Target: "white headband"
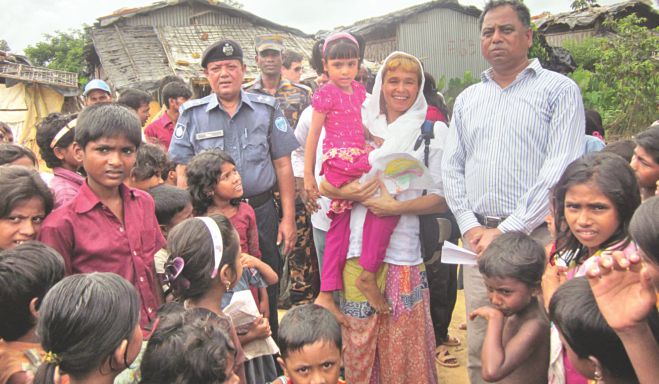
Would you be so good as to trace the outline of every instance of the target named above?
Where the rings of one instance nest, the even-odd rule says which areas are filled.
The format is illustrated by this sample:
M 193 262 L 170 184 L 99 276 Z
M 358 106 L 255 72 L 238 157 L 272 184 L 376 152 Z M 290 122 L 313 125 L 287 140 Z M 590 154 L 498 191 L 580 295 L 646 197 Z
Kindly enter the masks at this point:
M 211 274 L 211 278 L 215 278 L 218 272 L 219 267 L 221 263 L 223 252 L 223 241 L 221 232 L 215 220 L 209 217 L 195 217 L 203 222 L 210 232 L 213 244 L 214 254 L 214 266 Z

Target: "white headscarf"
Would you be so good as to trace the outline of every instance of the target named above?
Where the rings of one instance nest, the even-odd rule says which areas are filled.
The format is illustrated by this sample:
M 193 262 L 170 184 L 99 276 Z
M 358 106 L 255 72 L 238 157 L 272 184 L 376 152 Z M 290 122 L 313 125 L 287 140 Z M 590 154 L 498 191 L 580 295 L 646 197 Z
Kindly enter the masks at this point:
M 404 52 L 397 51 L 390 54 L 385 60 L 376 77 L 372 95 L 369 99 L 364 112 L 364 122 L 367 129 L 374 135 L 384 139 L 384 144 L 379 148 L 372 151 L 369 156 L 369 160 L 372 164 L 374 159 L 393 153 L 411 152 L 421 132 L 421 126 L 425 120 L 427 112 L 427 104 L 423 93 L 424 79 L 421 63 L 417 58 Z M 380 104 L 383 79 L 383 72 L 389 59 L 400 56 L 411 58 L 417 62 L 421 73 L 421 80 L 415 102 L 405 113 L 397 118 L 394 122 L 387 124 L 386 114 L 382 113 Z

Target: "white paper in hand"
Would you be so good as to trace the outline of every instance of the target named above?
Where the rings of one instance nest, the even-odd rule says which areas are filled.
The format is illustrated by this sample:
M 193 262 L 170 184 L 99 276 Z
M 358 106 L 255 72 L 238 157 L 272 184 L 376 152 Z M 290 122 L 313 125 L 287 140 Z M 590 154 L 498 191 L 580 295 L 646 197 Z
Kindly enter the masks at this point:
M 474 253 L 464 248 L 459 247 L 447 241 L 445 241 L 442 248 L 441 255 L 441 262 L 445 264 L 454 264 L 473 265 L 477 265 L 477 255 Z
M 246 330 L 252 327 L 255 320 L 261 316 L 250 290 L 234 292 L 230 304 L 223 309 L 223 312 L 230 317 L 236 330 Z M 261 340 L 255 340 L 245 345 L 241 345 L 247 359 L 252 359 L 259 356 L 276 354 L 280 351 L 271 336 Z

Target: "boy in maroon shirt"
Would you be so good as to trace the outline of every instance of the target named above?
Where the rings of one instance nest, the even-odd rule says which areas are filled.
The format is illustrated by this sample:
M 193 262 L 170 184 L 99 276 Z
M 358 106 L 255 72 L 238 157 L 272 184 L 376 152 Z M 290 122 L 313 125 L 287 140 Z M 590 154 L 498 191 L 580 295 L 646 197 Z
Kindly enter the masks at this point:
M 136 116 L 125 107 L 112 103 L 104 103 L 87 107 L 79 116 L 74 137 L 82 151 L 83 165 L 88 176 L 76 197 L 67 204 L 52 212 L 44 221 L 39 240 L 53 247 L 64 257 L 67 274 L 98 272 L 113 272 L 123 277 L 135 286 L 141 298 L 141 325 L 143 330 L 155 317 L 161 299 L 155 279 L 154 266 L 154 254 L 166 244 L 160 232 L 156 217 L 153 199 L 146 192 L 126 187 L 123 183 L 130 173 L 136 159 L 136 151 L 141 141 L 141 125 Z

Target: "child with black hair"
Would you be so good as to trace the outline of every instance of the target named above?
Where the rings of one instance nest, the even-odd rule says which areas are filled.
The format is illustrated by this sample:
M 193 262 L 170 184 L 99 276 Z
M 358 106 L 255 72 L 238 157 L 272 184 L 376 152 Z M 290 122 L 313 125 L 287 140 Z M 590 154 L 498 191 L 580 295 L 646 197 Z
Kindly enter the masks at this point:
M 208 217 L 199 217 L 187 219 L 172 229 L 168 237 L 167 249 L 170 255 L 165 267 L 166 282 L 170 287 L 176 300 L 184 304 L 186 309 L 205 308 L 223 318 L 228 318 L 222 311 L 220 304 L 223 294 L 237 284 L 242 274 L 242 266 L 239 259 L 240 251 L 240 241 L 237 233 L 227 218 L 219 214 Z M 248 382 L 245 377 L 245 357 L 234 327 L 227 331 L 237 352 L 234 364 L 236 372 L 244 384 Z M 270 334 L 267 318 L 259 319 L 255 325 L 244 337 L 260 337 L 264 334 Z M 255 369 L 249 383 L 263 383 L 265 379 L 254 376 L 258 373 Z
M 316 304 L 308 304 L 293 308 L 286 313 L 280 322 L 279 344 L 281 356 L 278 360 L 283 370 L 285 375 L 278 378 L 271 384 L 302 384 L 321 383 L 330 384 L 345 383 L 340 377 L 342 354 L 342 342 L 341 327 L 330 311 Z
M 36 156 L 29 148 L 17 144 L 5 143 L 0 143 L 0 165 L 18 165 L 38 170 L 38 164 Z
M 158 324 L 150 338 L 140 366 L 141 378 L 140 384 L 212 383 L 235 384 L 239 383 L 240 379 L 233 370 L 236 359 L 236 350 L 226 332 L 230 325 L 227 320 L 204 308 L 197 308 L 186 311 L 181 307 L 170 306 L 166 315 L 159 312 Z
M 166 239 L 170 230 L 179 223 L 193 216 L 193 208 L 190 194 L 185 190 L 164 184 L 149 188 L 148 193 L 153 197 L 155 205 L 155 212 L 162 235 Z M 161 275 L 164 271 L 164 266 L 169 256 L 166 249 L 164 247 L 154 255 L 155 269 L 157 274 Z
M 165 167 L 161 176 L 165 184 L 167 184 L 176 187 L 177 185 L 177 179 L 178 179 L 177 175 L 176 168 L 178 164 L 170 159 L 169 159 Z
M 51 248 L 41 243 L 31 240 L 12 249 L 0 252 L 0 320 L 0 384 L 28 382 L 29 376 L 35 372 L 43 356 L 44 352 L 39 343 L 39 338 L 35 331 L 39 309 L 48 290 L 64 277 L 64 262 L 61 256 Z
M 321 132 L 324 126 L 322 174 L 328 183 L 337 188 L 357 179 L 372 169 L 369 160 L 371 147 L 365 141 L 366 132 L 362 122 L 361 108 L 366 96 L 366 91 L 363 85 L 355 80 L 363 58 L 364 46 L 352 34 L 342 32 L 331 35 L 314 45 L 312 59 L 318 68 L 320 60 L 329 77 L 329 82 L 313 94 L 313 108 L 312 121 L 306 143 L 304 165 L 304 188 L 310 201 L 316 201 L 320 196 L 318 187 L 314 174 L 317 148 Z M 334 301 L 333 292 L 343 288 L 342 273 L 349 247 L 351 210 L 352 202 L 345 200 L 332 200 L 328 214 L 332 221 L 327 233 L 321 273 L 321 291 L 315 302 L 327 308 L 343 323 L 345 318 Z M 390 308 L 377 284 L 375 275 L 382 264 L 392 233 L 401 216 L 378 216 L 367 210 L 363 233 L 363 245 L 359 263 L 364 268 L 357 282 L 357 286 L 377 312 L 389 314 Z
M 166 168 L 169 161 L 166 153 L 159 146 L 151 144 L 142 144 L 137 150 L 136 160 L 128 178 L 126 179 L 126 183 L 129 187 L 147 191 L 153 187 L 164 183 L 162 175 Z
M 123 91 L 117 101 L 119 103 L 129 108 L 134 111 L 139 119 L 142 126 L 147 122 L 150 116 L 150 103 L 152 99 L 151 95 L 143 90 L 131 88 Z
M 538 298 L 541 293 L 541 281 L 545 267 L 546 259 L 544 249 L 529 236 L 521 233 L 505 233 L 494 240 L 477 261 L 487 289 L 491 306 L 478 308 L 469 315 L 471 321 L 480 316 L 487 320 L 488 324 L 482 350 L 482 376 L 485 381 L 505 383 L 540 383 L 547 382 L 547 370 L 549 359 L 549 323 Z
M 34 379 L 34 384 L 53 384 L 58 371 L 69 375 L 71 384 L 83 383 L 112 384 L 116 376 L 131 365 L 140 351 L 143 336 L 139 326 L 140 306 L 138 294 L 128 281 L 113 273 L 92 273 L 68 276 L 54 286 L 46 295 L 40 308 L 37 329 L 45 353 L 44 361 L 39 367 Z
M 584 376 L 599 383 L 616 384 L 639 383 L 638 379 L 624 345 L 614 330 L 608 325 L 599 308 L 592 291 L 585 277 L 577 277 L 560 286 L 552 296 L 549 306 L 549 314 L 552 321 L 556 326 L 560 334 L 562 343 L 573 366 Z M 646 319 L 650 332 L 648 336 L 655 344 L 659 343 L 659 314 L 656 308 L 652 308 Z M 643 383 L 651 381 L 639 381 Z
M 78 118 L 75 133 L 75 139 L 81 149 L 83 166 L 86 171 L 87 177 L 78 194 L 70 203 L 55 210 L 44 222 L 39 239 L 57 250 L 65 260 L 67 274 L 98 272 L 113 272 L 123 277 L 134 285 L 140 296 L 141 309 L 140 324 L 147 333 L 148 325 L 155 317 L 155 310 L 160 306 L 161 296 L 155 277 L 154 254 L 166 245 L 155 215 L 153 198 L 145 192 L 125 186 L 124 182 L 135 162 L 136 152 L 141 143 L 141 130 L 139 121 L 135 115 L 125 107 L 115 103 L 98 103 L 84 109 Z
M 558 287 L 568 279 L 584 275 L 588 269 L 590 264 L 596 262 L 598 257 L 607 252 L 620 251 L 629 256 L 637 251 L 628 234 L 629 223 L 634 212 L 640 203 L 640 194 L 633 171 L 627 162 L 618 155 L 605 152 L 594 152 L 572 162 L 566 169 L 554 188 L 553 197 L 554 226 L 556 233 L 555 251 L 550 255 L 550 262 L 543 277 L 542 288 L 545 306 L 549 306 L 549 300 Z M 552 327 L 550 379 L 582 382 L 585 380 L 572 366 L 561 346 L 556 330 Z
M 0 250 L 13 248 L 27 241 L 36 239 L 40 232 L 44 219 L 51 211 L 53 207 L 53 195 L 46 184 L 35 170 L 17 165 L 0 166 L 0 215 Z
M 222 301 L 223 308 L 230 303 L 233 292 L 250 289 L 257 305 L 264 317 L 269 318 L 269 305 L 266 287 L 277 283 L 278 277 L 271 267 L 260 260 L 261 256 L 258 232 L 254 210 L 248 203 L 239 201 L 243 194 L 241 178 L 236 168 L 234 160 L 224 151 L 208 151 L 195 156 L 190 162 L 186 170 L 186 176 L 195 211 L 199 215 L 221 214 L 228 218 L 238 233 L 240 238 L 241 262 L 244 268 L 240 281 L 236 287 L 225 294 Z
M 653 382 L 659 375 L 659 345 L 653 338 L 649 318 L 656 309 L 659 283 L 659 195 L 644 201 L 635 212 L 629 226 L 629 234 L 637 244 L 637 253 L 627 257 L 621 251 L 603 255 L 587 272 L 592 291 L 602 315 L 608 324 L 617 333 L 625 348 L 640 382 Z
M 36 140 L 40 150 L 41 157 L 48 167 L 52 169 L 54 175 L 50 182 L 50 186 L 53 192 L 55 200 L 55 208 L 63 205 L 75 197 L 84 181 L 84 177 L 78 171 L 82 164 L 79 148 L 74 140 L 76 121 L 76 114 L 69 114 L 51 113 L 37 125 Z

